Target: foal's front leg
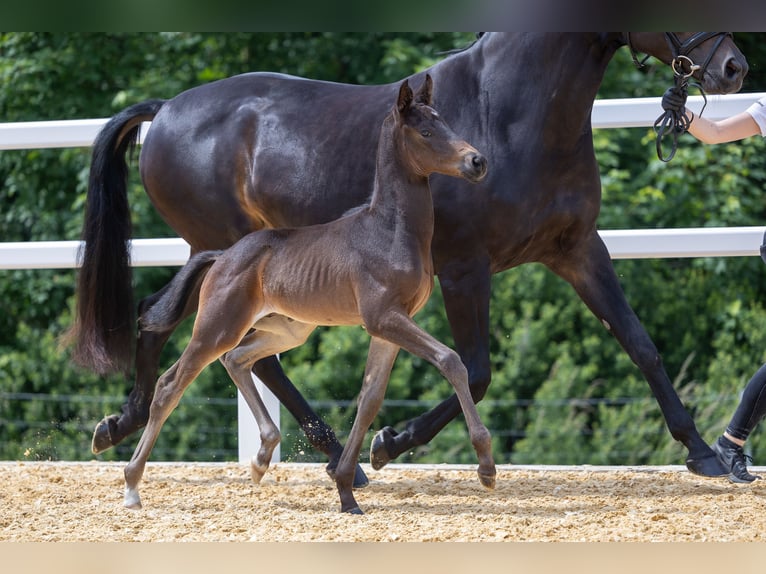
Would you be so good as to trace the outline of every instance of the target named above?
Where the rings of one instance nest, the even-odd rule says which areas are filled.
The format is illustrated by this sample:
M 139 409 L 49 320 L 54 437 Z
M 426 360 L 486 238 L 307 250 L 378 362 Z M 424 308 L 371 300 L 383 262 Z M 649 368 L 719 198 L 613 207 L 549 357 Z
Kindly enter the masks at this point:
M 409 315 L 399 311 L 392 311 L 387 313 L 373 324 L 366 324 L 369 334 L 389 340 L 402 348 L 434 365 L 453 387 L 463 411 L 471 440 L 479 460 L 478 476 L 481 484 L 487 488 L 495 488 L 496 469 L 491 450 L 491 436 L 486 426 L 482 423 L 470 392 L 467 371 L 456 352 L 440 342 L 419 327 Z
M 353 514 L 363 514 L 356 501 L 352 490 L 355 471 L 365 435 L 381 407 L 392 368 L 400 347 L 383 339 L 372 337 L 370 344 L 363 382 L 358 400 L 357 413 L 350 433 L 337 466 L 335 479 L 341 502 L 341 511 Z

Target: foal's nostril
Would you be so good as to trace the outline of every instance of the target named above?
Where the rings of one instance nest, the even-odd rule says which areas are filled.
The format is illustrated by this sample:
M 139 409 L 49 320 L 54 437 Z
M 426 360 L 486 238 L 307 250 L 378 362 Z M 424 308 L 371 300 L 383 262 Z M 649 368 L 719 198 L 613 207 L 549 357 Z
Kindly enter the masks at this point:
M 472 164 L 474 168 L 478 171 L 482 171 L 486 170 L 487 162 L 486 158 L 480 154 L 475 154 L 471 159 Z

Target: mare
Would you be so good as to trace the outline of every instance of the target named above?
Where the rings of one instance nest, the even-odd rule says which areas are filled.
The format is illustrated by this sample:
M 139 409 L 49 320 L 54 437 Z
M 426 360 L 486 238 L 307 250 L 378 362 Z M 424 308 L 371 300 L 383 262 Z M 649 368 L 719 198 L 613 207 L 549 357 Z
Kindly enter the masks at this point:
M 496 473 L 489 432 L 481 422 L 469 388 L 467 370 L 457 354 L 417 326 L 412 317 L 430 297 L 434 280 L 431 252 L 434 216 L 428 177 L 435 172 L 477 183 L 487 174 L 487 160 L 453 132 L 431 106 L 432 80 L 429 75 L 415 96 L 404 79 L 395 104 L 380 129 L 371 202 L 332 222 L 295 228 L 266 229 L 250 233 L 225 251 L 205 251 L 194 255 L 171 282 L 163 297 L 142 317 L 142 329 L 164 331 L 178 324 L 192 295 L 199 305 L 191 339 L 178 361 L 160 377 L 151 405 L 148 424 L 126 469 L 125 506 L 141 507 L 138 484 L 161 426 L 178 403 L 184 391 L 206 365 L 220 358 L 255 416 L 261 433 L 262 446 L 251 462 L 252 478 L 258 483 L 266 471 L 280 435 L 252 381 L 251 370 L 256 361 L 301 345 L 317 325 L 362 325 L 372 337 L 354 424 L 334 474 L 343 512 L 362 514 L 352 492 L 357 463 L 365 434 L 381 406 L 394 361 L 401 347 L 434 364 L 453 386 L 460 403 L 479 462 L 478 475 L 483 486 L 494 488 Z M 352 93 L 347 104 L 354 108 Z
M 709 94 L 738 91 L 749 66 L 728 33 L 614 33 L 485 33 L 468 48 L 409 78 L 419 83 L 428 72 L 439 86 L 434 105 L 452 127 L 484 152 L 493 170 L 470 194 L 461 180 L 434 175 L 431 181 L 435 213 L 432 255 L 456 349 L 467 367 L 473 399 L 480 401 L 490 384 L 489 311 L 491 275 L 528 262 L 539 262 L 567 281 L 642 372 L 658 402 L 671 435 L 686 447 L 688 470 L 704 476 L 726 475 L 674 390 L 658 350 L 627 301 L 596 227 L 601 201 L 600 177 L 592 143 L 591 109 L 606 69 L 616 51 L 626 46 L 670 64 L 681 55 L 698 64 L 693 76 Z M 73 360 L 99 372 L 129 369 L 135 344 L 135 384 L 121 412 L 104 418 L 96 427 L 91 448 L 100 453 L 145 425 L 158 370 L 160 350 L 173 330 L 135 333 L 128 252 L 130 222 L 126 191 L 126 151 L 136 140 L 141 121 L 153 120 L 140 153 L 140 173 L 147 194 L 166 222 L 191 245 L 192 252 L 227 248 L 249 232 L 266 227 L 300 226 L 330 221 L 369 200 L 379 126 L 399 85 L 355 86 L 268 73 L 249 73 L 195 87 L 167 101 L 151 100 L 128 107 L 107 122 L 94 145 L 83 238 L 86 242 L 78 282 L 78 314 L 70 334 L 74 339 Z M 328 472 L 335 467 L 342 448 L 331 429 L 313 411 L 282 370 L 275 356 L 257 362 L 253 371 L 297 419 L 312 445 L 329 456 Z M 375 438 L 370 460 L 375 468 L 430 439 L 461 411 L 454 395 L 398 430 L 386 426 Z M 163 290 L 139 303 L 140 316 L 161 297 Z M 359 487 L 367 479 L 358 468 Z M 354 114 L 347 112 L 353 98 Z

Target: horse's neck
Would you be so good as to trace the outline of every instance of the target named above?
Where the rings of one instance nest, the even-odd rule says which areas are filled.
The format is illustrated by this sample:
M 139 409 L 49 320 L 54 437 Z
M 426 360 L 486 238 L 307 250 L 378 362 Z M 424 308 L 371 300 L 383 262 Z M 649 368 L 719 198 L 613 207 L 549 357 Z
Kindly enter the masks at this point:
M 482 37 L 472 48 L 443 61 L 434 67 L 435 82 L 438 86 L 443 77 L 454 76 L 470 99 L 493 110 L 491 116 L 495 122 L 499 118 L 507 118 L 507 123 L 527 123 L 540 133 L 550 129 L 558 138 L 565 134 L 571 134 L 576 137 L 589 128 L 591 109 L 609 63 L 617 50 L 624 42 L 620 33 L 489 33 Z M 440 110 L 448 117 L 447 107 L 451 103 L 439 101 Z M 506 129 L 496 124 L 485 126 L 489 129 Z M 454 102 L 455 107 L 465 104 Z
M 390 125 L 384 124 L 381 131 L 376 160 L 376 168 L 373 193 L 371 198 L 369 213 L 374 217 L 381 219 L 385 224 L 418 236 L 430 244 L 431 236 L 433 232 L 433 205 L 427 176 L 423 176 L 413 172 L 411 167 L 404 158 L 405 150 L 394 141 L 394 135 Z

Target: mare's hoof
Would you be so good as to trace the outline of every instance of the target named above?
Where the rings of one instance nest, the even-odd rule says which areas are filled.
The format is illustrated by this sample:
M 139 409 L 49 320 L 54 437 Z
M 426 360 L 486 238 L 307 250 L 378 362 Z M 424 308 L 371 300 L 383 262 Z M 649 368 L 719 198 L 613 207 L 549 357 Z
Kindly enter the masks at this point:
M 706 477 L 724 477 L 729 475 L 728 470 L 724 468 L 715 454 L 711 449 L 709 454 L 703 457 L 694 459 L 692 458 L 687 458 L 686 463 L 687 469 L 694 474 Z
M 481 484 L 486 488 L 490 490 L 494 490 L 496 483 L 496 473 L 483 473 L 480 471 L 477 473 Z
M 357 464 L 353 483 L 353 489 L 361 489 L 367 487 L 369 484 L 369 480 L 359 464 Z
M 92 446 L 91 446 L 93 454 L 99 454 L 113 447 L 114 445 L 110 430 L 110 423 L 115 425 L 118 418 L 116 415 L 112 415 L 101 420 L 96 427 L 92 439 Z
M 367 487 L 369 484 L 369 480 L 367 476 L 362 469 L 360 465 L 357 464 L 356 466 L 352 489 L 361 489 Z M 336 468 L 329 465 L 325 468 L 327 473 L 333 480 L 336 480 Z
M 357 506 L 350 509 L 341 512 L 348 514 L 357 515 L 362 515 L 365 513 Z
M 378 431 L 373 438 L 370 449 L 370 462 L 373 469 L 379 470 L 392 460 L 387 447 L 387 443 L 392 442 L 397 433 L 392 427 L 388 426 Z

